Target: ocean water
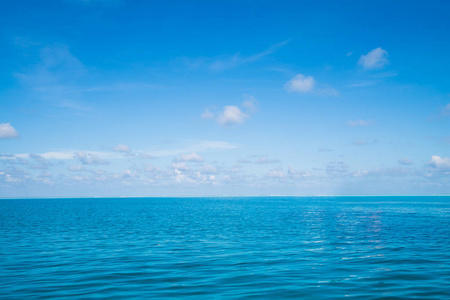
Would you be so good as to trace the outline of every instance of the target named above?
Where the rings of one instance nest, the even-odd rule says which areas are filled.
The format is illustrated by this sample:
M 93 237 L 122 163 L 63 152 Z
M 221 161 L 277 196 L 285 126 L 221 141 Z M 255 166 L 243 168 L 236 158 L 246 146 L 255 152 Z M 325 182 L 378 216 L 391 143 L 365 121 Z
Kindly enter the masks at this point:
M 190 299 L 256 298 L 273 299 L 299 298 L 312 299 L 405 299 L 409 298 L 430 299 L 450 299 L 450 197 L 266 197 L 244 198 L 136 198 L 104 199 L 28 199 L 0 200 L 0 299 L 94 298 L 125 299 L 151 298 Z

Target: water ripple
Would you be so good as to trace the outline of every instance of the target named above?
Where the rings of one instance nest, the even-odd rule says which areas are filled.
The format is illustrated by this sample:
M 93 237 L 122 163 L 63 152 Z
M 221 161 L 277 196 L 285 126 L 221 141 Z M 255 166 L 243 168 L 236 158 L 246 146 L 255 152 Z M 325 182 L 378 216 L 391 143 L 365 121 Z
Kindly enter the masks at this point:
M 87 298 L 135 299 L 142 298 L 250 298 L 391 299 L 421 298 L 426 299 L 450 299 L 450 269 L 450 199 L 445 197 L 404 197 L 266 198 L 101 199 L 55 199 L 1 200 L 0 206 L 0 298 L 11 299 Z

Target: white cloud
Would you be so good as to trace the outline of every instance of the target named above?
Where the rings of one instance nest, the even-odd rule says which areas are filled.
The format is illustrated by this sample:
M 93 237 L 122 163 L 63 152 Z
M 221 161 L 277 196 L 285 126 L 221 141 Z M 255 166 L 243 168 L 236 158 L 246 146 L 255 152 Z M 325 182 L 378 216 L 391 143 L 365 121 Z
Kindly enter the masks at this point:
M 65 151 L 57 152 L 57 151 L 42 153 L 43 154 L 39 154 L 46 159 L 67 160 L 77 158 L 75 154 L 75 153 L 79 152 L 80 153 L 84 153 L 89 156 L 90 155 L 95 156 L 93 157 L 110 158 L 119 158 L 120 156 L 111 152 L 89 151 L 81 151 L 75 150 L 73 151 Z M 22 157 L 25 155 L 29 155 L 27 154 L 16 154 L 17 157 Z
M 430 161 L 429 164 L 432 167 L 439 170 L 450 170 L 450 158 L 442 158 L 439 156 L 432 156 Z
M 7 168 L 9 169 L 4 169 L 0 174 L 0 181 L 3 178 L 4 181 L 11 183 L 16 183 L 25 182 L 29 180 L 30 178 L 29 173 L 21 169 L 17 168 Z
M 208 108 L 204 110 L 201 116 L 202 119 L 216 119 L 216 122 L 220 125 L 225 125 L 242 124 L 246 119 L 250 118 L 250 114 L 255 113 L 258 109 L 257 105 L 257 101 L 252 95 L 244 94 L 244 100 L 241 106 L 247 113 L 243 112 L 239 106 L 229 105 L 223 107 L 223 110 L 216 113 L 212 113 Z
M 131 178 L 135 177 L 135 173 L 130 170 L 126 169 L 127 170 L 123 170 L 122 173 L 121 178 L 125 179 L 127 178 Z
M 175 181 L 181 183 L 195 183 L 195 180 L 191 178 L 184 174 L 183 175 L 183 170 L 176 168 L 174 169 L 175 177 Z
M 364 120 L 358 119 L 360 120 L 351 121 L 347 121 L 347 125 L 353 127 L 362 127 L 367 126 L 373 124 L 373 121 L 371 120 Z
M 0 139 L 13 138 L 18 136 L 18 133 L 13 126 L 10 125 L 10 123 L 0 123 Z
M 99 165 L 108 164 L 108 162 L 102 159 L 96 155 L 92 153 L 82 151 L 78 151 L 73 154 L 73 158 L 77 159 L 78 160 L 83 164 L 88 165 Z
M 182 154 L 177 160 L 177 161 L 184 162 L 199 162 L 203 161 L 203 157 L 202 157 L 194 152 L 192 153 L 186 154 Z
M 23 156 L 21 157 L 14 154 L 0 154 L 0 161 L 1 159 L 3 163 L 11 165 L 25 165 L 29 164 L 29 161 L 26 159 L 30 156 Z
M 42 183 L 47 184 L 52 184 L 51 177 L 52 179 L 52 174 L 50 172 L 46 171 L 45 171 L 36 176 L 34 179 L 35 180 Z
M 115 153 L 116 152 L 129 153 L 131 150 L 129 146 L 121 144 L 120 144 L 114 148 Z
M 290 166 L 288 166 L 288 175 L 293 179 L 297 179 L 311 177 L 312 175 L 308 172 L 302 171 L 298 171 L 293 168 Z
M 160 167 L 156 167 L 146 163 L 144 166 L 143 171 L 154 176 L 157 176 L 162 174 Z
M 287 175 L 283 172 L 282 168 L 277 168 L 275 169 L 270 170 L 264 175 L 267 177 L 272 178 L 276 178 L 280 179 L 285 177 Z
M 303 93 L 312 91 L 314 88 L 315 82 L 313 77 L 311 76 L 306 76 L 302 74 L 299 74 L 285 84 L 284 89 L 289 92 L 294 92 Z
M 29 154 L 29 158 L 31 158 L 34 162 L 34 164 L 30 166 L 30 168 L 35 169 L 47 169 L 50 165 L 51 167 L 52 163 L 42 156 L 37 154 Z
M 241 111 L 238 106 L 225 106 L 223 111 L 217 118 L 217 120 L 218 124 L 223 125 L 242 124 L 249 116 Z
M 351 176 L 356 177 L 373 177 L 394 176 L 404 176 L 408 175 L 412 173 L 410 169 L 408 168 L 402 167 L 399 167 L 395 168 L 378 168 L 371 170 L 358 170 L 354 172 L 352 172 Z
M 379 47 L 377 48 L 372 50 L 368 53 L 365 55 L 361 55 L 360 60 L 359 58 L 358 64 L 362 66 L 363 68 L 368 70 L 373 69 L 380 69 L 384 67 L 385 65 L 389 64 L 389 60 L 387 59 L 388 55 L 387 51 Z
M 41 156 L 48 159 L 53 159 L 64 160 L 73 159 L 74 155 L 74 152 L 70 151 L 71 152 L 67 151 L 68 152 L 50 152 L 42 153 Z M 17 154 L 18 156 L 23 154 Z
M 99 157 L 103 159 L 110 159 L 121 158 L 121 156 L 115 153 L 111 152 L 89 151 L 71 150 L 69 151 L 55 151 L 42 153 L 38 155 L 46 159 L 63 160 L 79 159 L 74 153 L 83 153 L 87 155 L 87 156 L 91 155 L 94 157 Z M 28 158 L 34 154 L 22 153 L 17 154 L 13 154 L 6 156 L 0 156 L 0 159 L 25 158 Z

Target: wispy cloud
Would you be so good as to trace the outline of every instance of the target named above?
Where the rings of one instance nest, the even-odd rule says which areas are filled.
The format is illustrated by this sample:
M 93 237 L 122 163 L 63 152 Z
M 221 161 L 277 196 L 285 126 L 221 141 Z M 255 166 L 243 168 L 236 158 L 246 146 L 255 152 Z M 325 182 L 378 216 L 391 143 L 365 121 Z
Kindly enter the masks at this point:
M 246 94 L 245 96 L 244 94 L 245 99 L 243 103 L 242 102 L 242 107 L 252 113 L 256 112 L 258 109 L 257 105 L 258 103 L 254 96 Z
M 29 154 L 29 156 L 33 161 L 33 162 L 30 167 L 30 168 L 35 169 L 48 169 L 52 164 L 52 162 L 51 162 L 42 156 L 37 154 Z
M 354 144 L 352 145 L 361 146 L 368 144 L 368 141 L 363 139 L 354 139 L 352 143 Z
M 412 161 L 410 159 L 406 158 L 401 158 L 403 159 L 399 159 L 398 162 L 400 165 L 411 165 L 412 163 Z
M 120 145 L 117 145 L 114 149 L 115 152 L 128 153 L 132 152 L 131 151 L 131 148 L 129 146 L 122 144 L 118 144 Z
M 328 176 L 333 177 L 339 177 L 347 175 L 349 171 L 349 166 L 344 162 L 340 161 L 334 162 L 334 161 L 328 163 L 325 171 Z
M 283 170 L 282 168 L 275 168 L 266 172 L 265 177 L 276 179 L 281 179 L 286 177 L 286 175 Z
M 90 153 L 82 151 L 78 151 L 74 153 L 73 157 L 78 160 L 83 164 L 88 165 L 100 165 L 109 164 L 109 162 L 92 153 Z
M 30 176 L 29 173 L 21 169 L 13 167 L 14 168 L 10 168 L 4 169 L 0 172 L 0 182 L 5 181 L 6 183 L 10 183 L 12 184 L 26 182 L 30 180 Z
M 214 114 L 207 108 L 202 112 L 201 117 L 203 119 L 214 119 Z
M 166 86 L 159 85 L 148 83 L 138 83 L 132 82 L 134 83 L 120 82 L 114 82 L 112 83 L 107 85 L 103 85 L 93 86 L 85 88 L 80 89 L 81 92 L 106 92 L 127 91 L 146 90 L 161 89 L 166 88 Z
M 413 172 L 411 169 L 403 167 L 397 167 L 393 168 L 376 168 L 372 170 L 359 170 L 352 172 L 351 176 L 354 177 L 374 177 L 395 176 L 404 176 L 412 173 Z
M 80 100 L 80 91 L 79 82 L 87 73 L 87 69 L 79 59 L 73 55 L 67 46 L 59 44 L 54 44 L 39 49 L 39 62 L 21 73 L 17 73 L 16 76 L 21 82 L 42 99 L 57 107 L 78 110 L 89 110 L 90 108 L 82 104 Z
M 388 56 L 388 52 L 380 47 L 377 48 L 372 50 L 365 55 L 361 55 L 360 60 L 359 58 L 358 64 L 362 66 L 364 69 L 369 70 L 376 69 L 380 69 L 389 64 Z
M 374 124 L 375 123 L 371 120 L 364 120 L 361 119 L 357 120 L 353 120 L 355 121 L 350 120 L 346 122 L 347 125 L 351 127 L 363 127 Z
M 5 139 L 18 137 L 18 133 L 14 127 L 8 123 L 0 123 L 0 139 Z
M 174 147 L 170 148 L 165 147 L 161 149 L 155 150 L 147 150 L 142 152 L 153 156 L 154 157 L 160 157 L 180 155 L 185 153 L 196 152 L 194 153 L 203 152 L 218 150 L 230 150 L 238 148 L 236 145 L 227 142 L 221 141 L 200 141 L 194 140 L 179 144 Z
M 347 85 L 347 87 L 356 88 L 363 87 L 372 86 L 378 83 L 378 81 L 367 81 L 363 82 L 355 83 Z
M 276 44 L 261 52 L 253 55 L 248 56 L 244 56 L 239 53 L 232 55 L 215 58 L 204 58 L 190 59 L 186 59 L 187 64 L 193 68 L 198 68 L 205 67 L 210 70 L 215 71 L 222 71 L 258 61 L 274 53 L 279 49 L 287 44 L 291 40 L 287 40 L 280 43 Z
M 85 170 L 85 169 L 83 165 L 78 164 L 76 165 L 72 165 L 68 167 L 69 171 L 76 172 L 86 171 Z
M 215 175 L 219 174 L 219 172 L 216 167 L 213 166 L 209 164 L 204 164 L 199 170 L 202 174 L 211 175 Z
M 32 68 L 23 73 L 16 74 L 20 79 L 34 90 L 39 91 L 43 91 L 58 90 L 56 91 L 66 90 L 68 84 L 73 83 L 74 79 L 85 74 L 86 70 L 83 64 L 72 54 L 67 46 L 63 45 L 55 44 L 40 49 L 39 54 L 40 61 Z
M 114 152 L 119 153 L 120 153 L 124 155 L 129 158 L 146 159 L 152 159 L 156 158 L 152 155 L 143 151 L 134 151 L 127 145 L 123 144 L 119 144 L 111 150 Z
M 10 164 L 15 164 L 32 165 L 30 158 L 36 160 L 38 158 L 48 160 L 71 161 L 77 161 L 82 164 L 87 165 L 99 165 L 108 164 L 115 160 L 120 160 L 126 158 L 153 159 L 158 157 L 177 156 L 193 153 L 208 152 L 220 150 L 229 150 L 236 149 L 237 145 L 222 141 L 205 141 L 194 140 L 180 143 L 171 148 L 159 145 L 150 150 L 132 151 L 129 146 L 124 145 L 115 147 L 118 151 L 111 149 L 111 151 L 97 151 L 77 150 L 53 151 L 35 154 L 23 153 L 0 154 L 0 161 Z M 131 150 L 126 153 L 127 147 Z M 189 155 L 184 157 L 189 160 Z
M 442 109 L 441 114 L 444 116 L 450 116 L 450 103 L 448 104 Z
M 254 162 L 257 164 L 270 164 L 279 163 L 282 161 L 278 159 L 270 159 L 266 157 L 261 157 L 259 158 Z
M 7 160 L 26 159 L 31 158 L 35 155 L 47 160 L 70 160 L 79 159 L 84 156 L 85 157 L 89 157 L 98 158 L 103 160 L 108 159 L 116 159 L 122 157 L 118 153 L 110 152 L 94 151 L 72 150 L 66 151 L 54 151 L 41 153 L 37 154 L 27 153 L 21 153 L 4 155 L 0 155 L 0 160 Z
M 72 110 L 87 111 L 91 110 L 93 109 L 89 106 L 85 105 L 80 102 L 72 101 L 73 100 L 62 99 L 60 102 L 55 104 L 56 107 L 64 108 Z
M 270 47 L 264 51 L 251 56 L 246 58 L 245 62 L 252 62 L 263 58 L 277 51 L 278 51 L 278 49 L 284 46 L 290 42 L 290 39 L 289 39 L 271 46 L 272 47 Z
M 203 161 L 203 157 L 194 152 L 191 153 L 183 154 L 177 158 L 177 161 L 180 162 L 199 162 Z
M 297 170 L 290 166 L 288 166 L 288 174 L 290 178 L 295 179 L 300 179 L 307 178 L 312 176 L 312 174 L 308 172 L 302 171 Z

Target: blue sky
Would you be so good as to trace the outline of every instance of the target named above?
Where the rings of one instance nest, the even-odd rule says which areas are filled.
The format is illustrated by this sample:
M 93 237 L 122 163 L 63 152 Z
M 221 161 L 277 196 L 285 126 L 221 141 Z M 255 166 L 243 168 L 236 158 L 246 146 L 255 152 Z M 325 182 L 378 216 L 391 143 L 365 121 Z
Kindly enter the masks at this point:
M 161 196 L 286 195 L 450 194 L 450 22 L 448 15 L 450 4 L 446 1 L 218 1 L 189 1 L 62 0 L 58 1 L 3 1 L 0 5 L 0 197 Z

